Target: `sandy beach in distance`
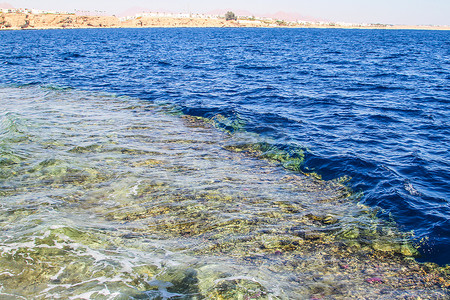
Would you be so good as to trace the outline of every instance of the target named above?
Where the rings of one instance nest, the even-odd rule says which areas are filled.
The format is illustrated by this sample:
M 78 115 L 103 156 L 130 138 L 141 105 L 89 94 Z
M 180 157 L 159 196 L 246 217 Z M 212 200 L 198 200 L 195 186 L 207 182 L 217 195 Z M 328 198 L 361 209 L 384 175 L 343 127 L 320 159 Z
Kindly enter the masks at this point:
M 160 27 L 164 28 L 177 27 L 213 27 L 217 28 L 224 27 L 272 28 L 334 28 L 357 29 L 405 29 L 428 30 L 450 30 L 450 26 L 417 26 L 401 25 L 368 24 L 357 25 L 359 24 L 346 25 L 331 23 L 304 23 L 290 22 L 279 20 L 245 20 L 227 21 L 223 18 L 200 18 L 196 17 L 188 18 L 164 17 L 152 17 L 148 16 L 120 19 L 115 16 L 81 16 L 73 14 L 37 14 L 15 13 L 0 13 L 0 29 L 7 30 L 34 29 L 95 28 L 145 28 Z

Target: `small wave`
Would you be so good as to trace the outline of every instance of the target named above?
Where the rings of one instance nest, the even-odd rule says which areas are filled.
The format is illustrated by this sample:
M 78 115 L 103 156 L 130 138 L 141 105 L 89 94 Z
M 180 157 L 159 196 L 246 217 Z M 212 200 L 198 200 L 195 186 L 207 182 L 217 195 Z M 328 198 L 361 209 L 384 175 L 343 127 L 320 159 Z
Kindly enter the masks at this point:
M 54 91 L 69 91 L 74 89 L 68 86 L 50 85 L 43 85 L 39 87 L 43 89 L 43 90 Z
M 371 115 L 367 118 L 370 120 L 372 120 L 376 122 L 376 123 L 387 124 L 395 123 L 399 123 L 402 121 L 396 120 L 398 119 L 391 116 L 385 115 L 377 114 L 375 115 Z
M 34 59 L 34 57 L 29 55 L 10 55 L 12 56 L 8 56 L 8 58 L 13 59 L 21 60 L 22 59 Z
M 247 70 L 272 70 L 277 68 L 277 66 L 271 65 L 255 65 L 246 64 L 242 65 L 238 65 L 236 68 L 238 69 Z
M 157 61 L 157 63 L 160 67 L 161 66 L 165 67 L 172 66 L 174 65 L 170 62 L 166 61 Z
M 24 140 L 28 138 L 27 131 L 29 126 L 23 118 L 19 115 L 11 112 L 7 112 L 0 115 L 0 141 L 3 143 L 9 142 L 13 143 L 17 143 Z
M 374 83 L 364 82 L 360 82 L 356 84 L 356 86 L 348 88 L 351 90 L 361 90 L 361 88 L 365 89 L 366 90 L 371 90 L 383 92 L 392 91 L 402 90 L 403 91 L 411 90 L 414 88 L 402 85 L 394 84 L 387 85 Z
M 406 53 L 396 53 L 392 54 L 382 57 L 382 59 L 389 60 L 395 60 L 401 58 L 406 57 L 409 55 Z
M 21 65 L 20 63 L 12 61 L 5 61 L 1 64 L 13 66 L 16 65 Z
M 254 88 L 252 89 L 243 91 L 238 94 L 240 96 L 250 96 L 261 95 L 261 94 L 265 95 L 265 93 L 272 92 L 276 91 L 276 88 L 268 85 L 268 86 Z
M 189 63 L 188 64 L 184 64 L 183 67 L 183 69 L 187 69 L 187 70 L 191 69 L 195 69 L 202 70 L 204 69 L 204 67 L 200 65 Z
M 85 55 L 75 52 L 63 52 L 65 53 L 61 53 L 60 56 L 63 60 L 68 60 L 82 58 L 86 57 Z

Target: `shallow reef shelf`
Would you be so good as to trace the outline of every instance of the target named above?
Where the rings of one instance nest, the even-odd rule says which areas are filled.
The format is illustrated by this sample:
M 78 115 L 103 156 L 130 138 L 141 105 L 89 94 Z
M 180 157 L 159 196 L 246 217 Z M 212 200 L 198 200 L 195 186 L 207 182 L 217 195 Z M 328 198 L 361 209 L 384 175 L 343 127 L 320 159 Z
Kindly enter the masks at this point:
M 4 87 L 0 89 L 0 296 L 10 299 L 30 298 L 155 299 L 358 299 L 413 298 L 443 299 L 449 297 L 450 269 L 432 264 L 419 264 L 414 258 L 418 253 L 409 235 L 398 230 L 394 223 L 377 218 L 375 210 L 361 204 L 349 188 L 340 180 L 327 181 L 298 172 L 303 156 L 301 151 L 286 153 L 243 133 L 233 134 L 217 129 L 213 122 L 189 116 L 173 116 L 164 108 L 137 99 L 65 89 L 30 87 Z

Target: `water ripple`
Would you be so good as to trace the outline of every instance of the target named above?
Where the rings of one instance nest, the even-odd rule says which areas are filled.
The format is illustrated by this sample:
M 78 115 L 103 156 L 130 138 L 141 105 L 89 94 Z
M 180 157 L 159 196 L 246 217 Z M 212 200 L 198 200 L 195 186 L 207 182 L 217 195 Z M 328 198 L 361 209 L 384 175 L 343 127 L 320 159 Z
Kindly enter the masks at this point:
M 429 237 L 429 247 L 423 247 L 424 260 L 449 264 L 450 233 L 445 228 L 450 214 L 448 193 L 450 189 L 449 148 L 449 101 L 450 57 L 448 32 L 428 31 L 380 31 L 240 29 L 119 29 L 97 30 L 0 32 L 2 51 L 0 55 L 0 85 L 21 85 L 26 84 L 64 86 L 136 97 L 154 102 L 174 105 L 187 114 L 204 117 L 220 115 L 241 120 L 247 132 L 256 132 L 280 145 L 299 145 L 307 150 L 304 168 L 319 173 L 325 178 L 335 178 L 347 175 L 352 177 L 351 187 L 364 191 L 363 202 L 372 206 L 380 206 L 387 218 L 390 213 L 405 230 L 413 230 L 418 238 Z

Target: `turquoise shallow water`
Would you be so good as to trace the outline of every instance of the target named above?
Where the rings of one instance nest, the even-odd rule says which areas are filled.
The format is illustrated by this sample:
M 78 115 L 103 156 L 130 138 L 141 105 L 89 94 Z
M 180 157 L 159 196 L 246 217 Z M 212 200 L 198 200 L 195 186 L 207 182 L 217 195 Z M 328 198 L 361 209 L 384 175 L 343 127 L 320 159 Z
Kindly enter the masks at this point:
M 417 252 L 408 235 L 399 231 L 395 223 L 378 218 L 376 211 L 361 203 L 361 198 L 346 186 L 346 178 L 324 181 L 313 174 L 303 175 L 294 168 L 302 159 L 302 152 L 289 152 L 269 146 L 263 136 L 244 131 L 232 132 L 219 128 L 228 119 L 217 115 L 212 120 L 183 115 L 172 107 L 132 98 L 78 90 L 31 86 L 19 88 L 0 88 L 0 171 L 0 295 L 6 299 L 53 298 L 86 299 L 346 299 L 350 297 L 373 299 L 400 297 L 448 298 L 449 271 L 431 264 L 419 265 L 413 257 Z

